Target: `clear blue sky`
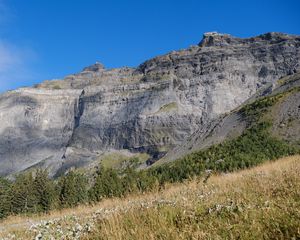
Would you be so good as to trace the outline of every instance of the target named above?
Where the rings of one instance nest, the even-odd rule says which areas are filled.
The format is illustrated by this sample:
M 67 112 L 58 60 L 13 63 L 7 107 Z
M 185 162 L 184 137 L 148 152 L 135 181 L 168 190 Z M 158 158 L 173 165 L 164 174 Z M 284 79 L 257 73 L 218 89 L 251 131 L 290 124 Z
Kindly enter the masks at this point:
M 78 72 L 84 67 L 98 61 L 102 62 L 108 68 L 124 66 L 135 66 L 152 57 L 174 50 L 188 47 L 199 42 L 204 32 L 211 31 L 225 32 L 240 37 L 248 37 L 271 31 L 277 31 L 300 35 L 300 0 L 252 0 L 246 1 L 240 0 L 232 1 L 186 0 L 182 1 L 174 0 L 105 0 L 0 0 L 0 92 L 22 86 L 28 86 L 46 79 L 60 78 L 68 74 Z

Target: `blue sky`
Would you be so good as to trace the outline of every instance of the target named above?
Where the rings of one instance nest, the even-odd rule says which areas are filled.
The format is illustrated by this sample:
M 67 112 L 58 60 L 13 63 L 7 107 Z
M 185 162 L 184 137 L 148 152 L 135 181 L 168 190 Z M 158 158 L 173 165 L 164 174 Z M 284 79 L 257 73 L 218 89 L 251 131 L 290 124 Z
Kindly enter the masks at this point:
M 78 72 L 84 67 L 98 61 L 102 62 L 107 68 L 126 66 L 135 66 L 154 56 L 163 54 L 172 50 L 184 48 L 198 43 L 201 39 L 204 32 L 211 31 L 217 31 L 231 34 L 240 37 L 248 37 L 271 31 L 277 31 L 300 35 L 300 0 L 268 0 L 234 1 L 166 0 L 112 0 L 108 1 L 82 0 L 0 0 L 0 92 L 23 86 L 28 86 L 46 79 L 60 78 L 68 74 Z

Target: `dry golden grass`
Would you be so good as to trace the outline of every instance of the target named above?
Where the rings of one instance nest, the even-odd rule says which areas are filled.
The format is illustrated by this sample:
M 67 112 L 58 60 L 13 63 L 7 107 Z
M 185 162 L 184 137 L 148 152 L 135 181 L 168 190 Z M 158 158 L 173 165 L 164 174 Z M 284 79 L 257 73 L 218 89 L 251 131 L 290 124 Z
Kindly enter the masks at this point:
M 165 205 L 142 209 L 133 209 L 126 213 L 112 214 L 109 218 L 98 221 L 97 230 L 83 239 L 203 239 L 300 239 L 300 156 L 294 156 L 270 163 L 251 169 L 235 173 L 211 177 L 206 185 L 196 180 L 184 185 L 170 186 L 161 196 L 177 203 L 173 206 Z
M 254 168 L 234 173 L 211 176 L 204 185 L 203 179 L 195 179 L 185 183 L 168 185 L 163 191 L 137 195 L 132 195 L 123 199 L 107 199 L 94 206 L 80 206 L 76 208 L 52 212 L 48 215 L 27 217 L 21 216 L 10 217 L 0 224 L 0 239 L 11 233 L 15 234 L 16 239 L 33 239 L 36 233 L 27 230 L 31 223 L 67 216 L 78 216 L 77 221 L 82 225 L 92 221 L 93 229 L 86 234 L 82 235 L 82 239 L 214 239 L 300 239 L 300 155 L 281 159 L 274 162 L 269 162 Z

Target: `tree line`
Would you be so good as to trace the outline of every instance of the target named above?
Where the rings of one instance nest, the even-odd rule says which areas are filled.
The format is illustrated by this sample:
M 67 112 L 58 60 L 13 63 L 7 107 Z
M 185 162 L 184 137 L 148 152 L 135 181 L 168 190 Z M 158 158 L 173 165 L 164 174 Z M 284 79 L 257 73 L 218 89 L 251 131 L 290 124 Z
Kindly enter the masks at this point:
M 117 197 L 121 197 L 134 192 L 144 192 L 153 189 L 157 186 L 156 178 L 148 176 L 145 171 L 137 172 L 131 165 L 121 172 L 110 168 L 106 169 L 101 167 L 94 175 L 93 179 L 89 179 L 86 175 L 75 170 L 70 171 L 65 175 L 57 179 L 49 178 L 48 170 L 37 169 L 36 171 L 19 174 L 13 182 L 4 178 L 0 178 L 0 219 L 9 215 L 22 214 L 27 214 L 46 213 L 54 209 L 59 209 L 76 206 L 80 204 L 100 202 L 102 198 Z
M 46 213 L 53 209 L 59 209 L 76 206 L 80 204 L 88 204 L 100 201 L 104 198 L 117 197 L 122 197 L 132 193 L 144 192 L 162 189 L 167 182 L 178 182 L 198 176 L 201 176 L 207 169 L 217 172 L 228 172 L 249 167 L 254 166 L 268 160 L 276 159 L 280 157 L 299 153 L 299 149 L 271 136 L 268 131 L 272 124 L 265 122 L 261 122 L 248 129 L 240 136 L 234 140 L 228 141 L 188 155 L 172 163 L 163 165 L 140 171 L 136 171 L 133 165 L 129 165 L 125 169 L 121 170 L 100 167 L 94 174 L 92 179 L 87 177 L 84 173 L 74 170 L 56 179 L 50 179 L 47 170 L 38 169 L 34 172 L 29 172 L 20 174 L 12 181 L 0 177 L 0 218 L 15 214 L 25 214 Z

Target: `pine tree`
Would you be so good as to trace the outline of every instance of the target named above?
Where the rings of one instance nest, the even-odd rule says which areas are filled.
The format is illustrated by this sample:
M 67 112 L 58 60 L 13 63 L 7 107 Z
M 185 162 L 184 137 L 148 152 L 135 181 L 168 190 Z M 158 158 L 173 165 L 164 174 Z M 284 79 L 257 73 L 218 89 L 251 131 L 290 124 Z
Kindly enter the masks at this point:
M 91 200 L 95 201 L 99 201 L 103 198 L 106 197 L 110 197 L 121 196 L 123 193 L 123 189 L 122 182 L 116 171 L 116 170 L 110 168 L 106 169 L 102 167 L 101 166 L 99 170 L 97 173 L 95 181 L 94 186 L 91 188 L 90 193 Z
M 8 215 L 9 215 L 11 207 L 10 194 L 11 182 L 3 178 L 0 178 L 0 219 L 5 217 Z
M 74 171 L 70 171 L 67 175 L 62 177 L 59 181 L 58 186 L 59 184 L 59 197 L 61 205 L 61 206 L 65 207 L 69 207 L 78 205 L 80 203 L 86 202 L 88 199 L 88 181 L 86 177 L 82 174 L 78 173 Z
M 36 199 L 36 203 L 37 211 L 40 211 L 47 212 L 51 209 L 52 205 L 53 205 L 55 192 L 54 191 L 54 186 L 53 181 L 50 180 L 48 176 L 48 172 L 45 170 L 40 169 L 36 171 L 34 182 L 34 192 Z
M 34 190 L 34 179 L 32 175 L 32 173 L 24 173 L 26 174 L 21 174 L 17 176 L 15 181 L 12 186 L 11 191 L 11 209 L 13 213 L 24 213 L 35 212 L 37 211 L 36 206 L 37 201 L 36 196 Z
M 123 173 L 124 175 L 122 179 L 122 183 L 123 191 L 127 193 L 131 193 L 136 192 L 139 190 L 138 185 L 138 173 L 131 167 L 127 167 Z

